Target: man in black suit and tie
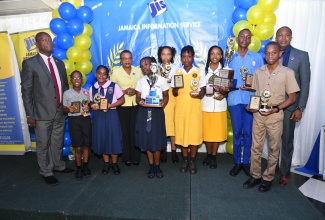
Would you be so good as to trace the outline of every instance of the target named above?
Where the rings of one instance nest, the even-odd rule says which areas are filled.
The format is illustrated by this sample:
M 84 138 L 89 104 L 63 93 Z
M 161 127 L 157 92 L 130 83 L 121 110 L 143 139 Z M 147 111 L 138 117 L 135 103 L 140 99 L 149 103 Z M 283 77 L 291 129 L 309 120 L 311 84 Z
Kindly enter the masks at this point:
M 59 184 L 59 180 L 54 177 L 53 172 L 69 173 L 73 173 L 74 170 L 66 167 L 61 155 L 62 151 L 65 125 L 65 115 L 63 114 L 62 95 L 64 91 L 68 89 L 68 83 L 64 63 L 52 56 L 53 45 L 50 35 L 44 32 L 39 32 L 35 38 L 39 54 L 33 57 L 23 61 L 22 66 L 21 81 L 22 97 L 27 117 L 28 126 L 35 127 L 36 139 L 36 148 L 37 158 L 40 169 L 39 173 L 44 178 L 45 182 L 51 185 L 55 185 Z
M 284 118 L 282 139 L 282 143 L 281 160 L 280 169 L 281 175 L 279 183 L 282 186 L 286 186 L 288 183 L 288 177 L 290 173 L 290 169 L 291 165 L 293 152 L 294 148 L 293 144 L 294 136 L 295 123 L 300 121 L 302 117 L 302 113 L 306 106 L 308 98 L 309 93 L 310 75 L 311 74 L 310 67 L 309 57 L 307 52 L 299 50 L 295 48 L 290 45 L 292 38 L 292 30 L 288 27 L 285 26 L 278 29 L 276 33 L 276 41 L 280 44 L 282 53 L 282 65 L 294 70 L 296 80 L 300 88 L 300 92 L 297 93 L 296 98 L 296 102 L 290 106 L 284 109 Z

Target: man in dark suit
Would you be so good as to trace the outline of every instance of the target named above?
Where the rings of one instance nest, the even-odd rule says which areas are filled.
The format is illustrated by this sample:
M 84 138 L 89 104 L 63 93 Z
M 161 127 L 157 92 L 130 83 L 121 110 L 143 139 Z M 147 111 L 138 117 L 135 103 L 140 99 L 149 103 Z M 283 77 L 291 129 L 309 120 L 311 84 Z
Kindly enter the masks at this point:
M 50 35 L 44 32 L 41 32 L 36 35 L 36 45 L 39 51 L 38 55 L 23 61 L 22 68 L 21 79 L 22 97 L 27 117 L 28 126 L 35 127 L 36 139 L 36 148 L 37 158 L 40 169 L 39 173 L 44 178 L 45 182 L 51 185 L 55 185 L 59 184 L 59 180 L 54 177 L 53 172 L 69 173 L 73 173 L 74 170 L 66 167 L 61 155 L 62 151 L 65 122 L 65 117 L 63 113 L 62 96 L 63 92 L 68 89 L 68 83 L 64 63 L 52 56 L 53 45 Z
M 296 102 L 284 110 L 284 118 L 282 140 L 281 160 L 280 169 L 281 175 L 279 183 L 282 186 L 286 186 L 288 183 L 288 177 L 290 173 L 290 169 L 291 165 L 293 152 L 294 148 L 293 144 L 294 136 L 295 122 L 299 122 L 302 117 L 302 113 L 306 106 L 308 98 L 309 93 L 310 75 L 311 74 L 310 67 L 309 57 L 307 52 L 299 50 L 295 48 L 290 45 L 292 38 L 292 30 L 288 27 L 285 26 L 278 29 L 276 33 L 276 41 L 280 44 L 282 53 L 282 65 L 294 70 L 295 76 L 296 79 L 300 88 L 300 92 L 298 92 L 296 98 Z

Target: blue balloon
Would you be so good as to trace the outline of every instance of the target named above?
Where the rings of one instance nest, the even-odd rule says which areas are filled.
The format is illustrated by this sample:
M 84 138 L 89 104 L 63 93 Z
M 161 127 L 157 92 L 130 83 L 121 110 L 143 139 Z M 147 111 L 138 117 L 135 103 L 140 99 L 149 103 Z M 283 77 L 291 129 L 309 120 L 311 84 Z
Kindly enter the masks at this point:
M 257 0 L 238 0 L 239 6 L 245 9 L 248 9 L 254 5 L 258 4 L 257 3 Z
M 85 84 L 83 85 L 85 86 L 81 86 L 85 89 L 90 90 L 93 84 L 87 83 Z M 89 75 L 89 74 L 88 73 L 88 75 Z
M 69 126 L 67 122 L 65 125 L 65 131 L 68 132 L 69 132 Z
M 61 33 L 61 34 L 57 36 L 57 43 L 58 47 L 60 47 L 62 49 L 67 49 L 74 45 L 74 39 L 72 35 L 68 33 Z
M 65 132 L 64 135 L 64 146 L 70 146 L 71 144 L 71 138 L 69 132 Z
M 69 121 L 69 117 L 67 117 L 65 121 L 66 121 L 66 125 L 67 125 Z
M 52 42 L 54 47 L 57 47 L 57 37 L 54 37 Z
M 84 26 L 82 22 L 77 19 L 73 19 L 69 21 L 68 20 L 67 29 L 68 33 L 69 33 L 74 36 L 78 36 L 79 35 L 83 32 L 84 28 Z
M 234 32 L 233 34 L 233 29 L 234 25 L 231 25 L 231 26 L 229 30 L 229 36 L 231 37 L 235 37 Z M 227 35 L 226 37 L 228 37 Z
M 70 145 L 68 146 L 64 146 L 62 150 L 62 156 L 67 156 L 71 154 L 72 154 L 70 147 Z
M 247 12 L 247 10 L 242 8 L 243 7 L 238 7 L 233 11 L 232 18 L 233 23 L 237 23 L 239 21 L 243 20 L 247 20 L 246 16 Z
M 58 47 L 55 47 L 53 51 L 52 50 L 52 55 L 58 59 L 61 60 L 67 59 L 66 52 L 67 51 Z
M 65 20 L 70 20 L 74 18 L 75 18 L 77 11 L 74 6 L 70 3 L 66 2 L 64 2 L 59 6 L 58 11 L 59 13 L 61 18 Z
M 265 41 L 261 41 L 261 46 L 259 52 L 263 53 L 263 57 L 264 57 L 264 53 L 266 45 L 272 40 L 263 40 Z
M 234 4 L 235 8 L 239 7 L 239 0 L 234 0 Z
M 67 31 L 67 25 L 65 21 L 63 19 L 59 18 L 55 18 L 50 21 L 50 28 L 53 33 L 57 35 L 59 35 L 59 34 Z
M 87 6 L 81 6 L 77 11 L 76 18 L 83 22 L 84 23 L 90 23 L 93 19 L 93 13 L 92 9 Z
M 96 81 L 95 75 L 92 73 L 90 73 L 86 75 L 87 80 L 86 81 L 87 84 L 92 84 L 90 85 L 94 84 L 95 80 Z

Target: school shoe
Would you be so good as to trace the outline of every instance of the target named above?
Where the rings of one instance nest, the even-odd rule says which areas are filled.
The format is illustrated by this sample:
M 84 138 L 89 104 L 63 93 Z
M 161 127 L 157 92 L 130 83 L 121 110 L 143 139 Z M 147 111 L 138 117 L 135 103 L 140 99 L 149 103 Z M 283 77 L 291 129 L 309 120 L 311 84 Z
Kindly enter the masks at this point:
M 120 169 L 117 163 L 114 163 L 113 162 L 112 167 L 113 174 L 118 175 L 120 174 Z
M 217 164 L 216 160 L 211 160 L 210 163 L 209 167 L 211 168 L 209 169 L 216 169 L 217 168 Z
M 60 183 L 58 179 L 57 179 L 53 176 L 43 176 L 44 181 L 49 185 L 53 185 L 51 186 L 58 185 Z
M 81 169 L 77 169 L 77 171 L 75 173 L 75 177 L 77 181 L 78 181 L 82 180 L 83 176 L 83 171 Z
M 155 177 L 155 165 L 154 164 L 150 164 L 150 169 L 147 175 L 148 179 L 149 177 L 150 179 Z
M 179 159 L 177 155 L 175 150 L 175 153 L 173 150 L 172 153 L 172 161 L 175 165 L 176 164 L 179 162 Z
M 252 188 L 258 184 L 262 183 L 261 182 L 261 178 L 256 179 L 252 177 L 249 177 L 251 178 L 247 180 L 243 185 L 243 186 L 245 189 L 249 189 Z
M 241 164 L 240 165 L 236 164 L 235 165 L 232 169 L 231 169 L 229 173 L 230 173 L 231 176 L 236 176 L 240 171 L 241 169 L 242 171 L 242 167 L 243 168 Z
M 75 170 L 71 168 L 66 167 L 65 169 L 61 170 L 53 170 L 54 173 L 61 173 L 70 174 L 75 173 Z
M 161 155 L 160 159 L 161 163 L 166 163 L 167 161 L 167 154 L 166 149 L 162 149 L 164 150 L 161 150 L 161 154 L 160 157 Z
M 104 163 L 103 170 L 102 168 L 102 173 L 103 175 L 107 175 L 109 171 L 111 168 L 111 167 L 110 163 Z
M 158 178 L 162 178 L 164 175 L 162 171 L 161 170 L 159 165 L 156 165 L 155 167 L 156 177 Z
M 272 181 L 270 181 L 262 180 L 262 181 L 259 187 L 258 188 L 259 191 L 262 192 L 266 192 L 270 190 L 272 185 Z
M 286 186 L 287 185 L 289 180 L 288 179 L 286 176 L 282 175 L 281 176 L 279 181 L 279 185 L 282 186 Z
M 210 165 L 211 160 L 211 156 L 208 154 L 204 160 L 203 163 L 204 166 L 206 166 Z
M 191 161 L 189 165 L 189 171 L 191 175 L 193 175 L 197 173 L 197 169 L 196 162 L 195 161 Z
M 91 171 L 88 167 L 84 167 L 82 171 L 84 177 L 86 178 L 90 176 L 91 176 Z
M 250 176 L 250 164 L 246 164 L 242 165 L 242 167 L 244 171 L 244 173 L 248 176 Z
M 189 164 L 188 160 L 183 160 L 183 162 L 180 169 L 180 172 L 185 173 L 188 171 Z

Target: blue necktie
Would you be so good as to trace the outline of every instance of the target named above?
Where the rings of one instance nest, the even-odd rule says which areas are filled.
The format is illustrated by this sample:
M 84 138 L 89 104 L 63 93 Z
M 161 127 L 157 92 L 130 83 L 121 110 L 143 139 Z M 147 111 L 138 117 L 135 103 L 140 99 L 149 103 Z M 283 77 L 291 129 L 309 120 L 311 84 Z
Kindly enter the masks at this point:
M 104 92 L 104 88 L 102 87 L 100 87 L 100 94 L 103 98 L 105 96 Z
M 153 111 L 149 110 L 148 109 L 147 116 L 146 131 L 149 133 L 151 130 L 151 126 L 152 116 L 152 112 Z

